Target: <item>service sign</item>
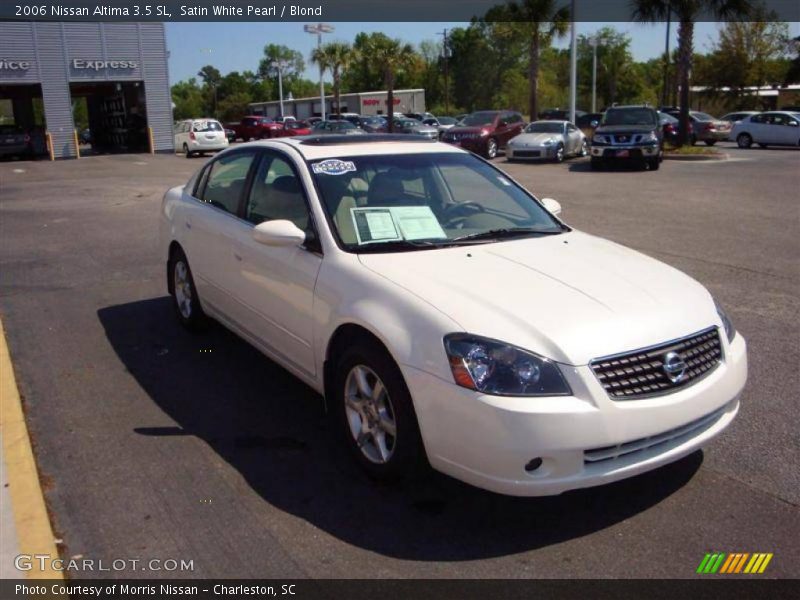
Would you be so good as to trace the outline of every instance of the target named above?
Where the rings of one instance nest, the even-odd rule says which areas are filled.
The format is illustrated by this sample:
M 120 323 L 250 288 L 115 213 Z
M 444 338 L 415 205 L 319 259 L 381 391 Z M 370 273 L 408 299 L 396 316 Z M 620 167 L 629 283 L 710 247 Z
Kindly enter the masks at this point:
M 97 60 L 73 59 L 71 64 L 73 69 L 80 70 L 90 70 L 99 71 L 105 69 L 119 70 L 128 69 L 136 69 L 139 65 L 139 61 L 131 60 Z
M 16 60 L 10 59 L 0 58 L 0 71 L 25 71 L 31 68 L 31 61 L 21 60 Z

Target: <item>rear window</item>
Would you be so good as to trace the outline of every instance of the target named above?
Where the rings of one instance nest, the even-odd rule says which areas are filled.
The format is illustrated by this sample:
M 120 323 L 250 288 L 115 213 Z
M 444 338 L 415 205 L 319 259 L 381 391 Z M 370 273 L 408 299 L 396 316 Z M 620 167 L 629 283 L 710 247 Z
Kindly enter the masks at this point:
M 195 121 L 193 124 L 193 131 L 196 132 L 219 131 L 224 131 L 220 123 L 216 121 Z
M 706 113 L 700 112 L 693 112 L 692 115 L 694 117 L 698 120 L 701 121 L 711 121 L 716 120 L 711 116 Z

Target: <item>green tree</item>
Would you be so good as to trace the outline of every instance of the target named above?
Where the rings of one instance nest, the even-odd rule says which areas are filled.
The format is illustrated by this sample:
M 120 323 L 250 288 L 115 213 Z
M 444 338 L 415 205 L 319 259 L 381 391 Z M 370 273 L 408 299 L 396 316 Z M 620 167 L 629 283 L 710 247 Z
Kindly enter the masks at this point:
M 349 44 L 342 42 L 332 42 L 319 47 L 315 48 L 311 55 L 311 61 L 319 66 L 323 71 L 327 70 L 331 72 L 333 83 L 334 102 L 336 114 L 340 114 L 341 110 L 340 99 L 342 73 L 348 69 L 354 58 L 354 52 L 352 48 Z
M 198 84 L 196 78 L 191 78 L 187 81 L 182 81 L 177 83 L 172 86 L 171 91 L 172 100 L 175 106 L 173 112 L 173 116 L 175 120 L 193 118 L 197 118 L 207 114 L 205 105 L 205 101 L 202 88 Z
M 593 55 L 592 38 L 597 41 L 597 91 L 600 107 L 610 105 L 616 102 L 626 103 L 641 100 L 643 86 L 641 71 L 637 69 L 630 50 L 631 39 L 627 34 L 621 33 L 610 27 L 605 27 L 591 36 L 584 35 L 578 36 L 578 95 L 582 106 L 589 107 L 591 102 Z
M 487 12 L 487 21 L 508 21 L 525 36 L 527 42 L 528 60 L 528 78 L 530 87 L 528 107 L 528 111 L 533 120 L 539 113 L 538 91 L 540 64 L 540 54 L 542 47 L 549 45 L 553 37 L 562 37 L 569 30 L 569 9 L 565 6 L 559 6 L 560 2 L 556 0 L 521 0 L 509 2 L 507 5 L 494 8 Z
M 387 92 L 387 114 L 389 132 L 393 131 L 394 99 L 395 82 L 398 74 L 414 63 L 415 53 L 412 46 L 397 39 L 392 39 L 385 36 L 371 39 L 367 49 L 371 60 L 382 73 L 384 85 Z
M 745 17 L 751 12 L 753 4 L 748 0 L 633 0 L 633 20 L 646 23 L 663 22 L 674 17 L 678 20 L 678 70 L 680 82 L 680 120 L 681 124 L 678 144 L 683 145 L 688 139 L 689 90 L 693 60 L 694 23 L 700 16 L 709 15 L 720 21 Z

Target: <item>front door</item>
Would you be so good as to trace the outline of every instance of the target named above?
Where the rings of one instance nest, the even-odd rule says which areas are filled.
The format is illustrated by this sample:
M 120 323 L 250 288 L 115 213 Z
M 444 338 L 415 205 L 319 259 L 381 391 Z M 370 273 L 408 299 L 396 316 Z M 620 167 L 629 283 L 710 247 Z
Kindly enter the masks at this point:
M 281 247 L 267 246 L 255 241 L 252 236 L 252 227 L 266 220 L 282 219 L 291 221 L 312 236 L 313 229 L 303 185 L 289 158 L 276 151 L 269 150 L 262 153 L 245 203 L 244 216 L 250 229 L 237 239 L 234 248 L 235 267 L 238 280 L 235 290 L 237 303 L 235 319 L 272 351 L 280 355 L 303 371 L 313 376 L 315 372 L 313 345 L 313 309 L 314 287 L 322 259 L 320 255 L 300 246 Z

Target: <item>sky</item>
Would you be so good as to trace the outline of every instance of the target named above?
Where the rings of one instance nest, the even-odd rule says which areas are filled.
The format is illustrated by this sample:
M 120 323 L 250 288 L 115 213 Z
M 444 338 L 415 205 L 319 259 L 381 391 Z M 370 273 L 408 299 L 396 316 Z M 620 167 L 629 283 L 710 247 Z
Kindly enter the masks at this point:
M 232 71 L 257 70 L 266 43 L 285 45 L 301 52 L 306 60 L 306 77 L 313 80 L 318 79 L 318 70 L 307 60 L 316 42 L 316 36 L 303 32 L 303 23 L 265 23 L 253 22 L 241 23 L 200 22 L 196 23 L 166 23 L 167 45 L 170 53 L 169 66 L 171 84 L 195 76 L 203 65 L 212 64 L 224 74 Z M 357 33 L 379 31 L 417 45 L 424 40 L 441 40 L 440 34 L 445 28 L 464 27 L 467 23 L 442 23 L 424 22 L 402 23 L 334 23 L 335 33 L 323 35 L 323 42 L 332 40 L 352 42 Z M 635 60 L 642 61 L 658 56 L 664 51 L 666 24 L 646 25 L 627 22 L 578 22 L 576 34 L 591 34 L 602 27 L 610 26 L 631 36 L 631 50 Z M 695 51 L 706 52 L 717 35 L 719 24 L 698 21 L 695 25 Z M 671 29 L 671 50 L 677 45 L 677 25 L 673 23 Z M 792 36 L 800 36 L 800 23 L 792 22 L 789 27 Z M 568 38 L 557 43 L 558 47 L 569 47 Z

